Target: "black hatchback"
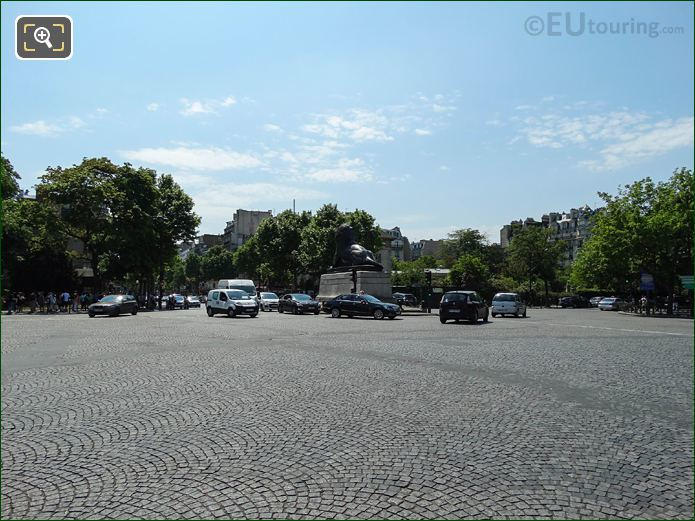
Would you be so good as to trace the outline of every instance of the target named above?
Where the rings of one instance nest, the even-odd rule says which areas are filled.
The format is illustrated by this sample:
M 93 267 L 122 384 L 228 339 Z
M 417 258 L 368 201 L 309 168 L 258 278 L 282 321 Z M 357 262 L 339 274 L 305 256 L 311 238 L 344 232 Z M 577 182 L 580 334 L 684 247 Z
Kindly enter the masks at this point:
M 481 317 L 484 322 L 488 322 L 489 310 L 487 305 L 477 292 L 473 291 L 452 291 L 444 294 L 441 301 L 439 313 L 441 324 L 446 323 L 447 320 L 454 320 L 457 322 L 460 320 L 467 320 L 473 322 L 477 322 Z

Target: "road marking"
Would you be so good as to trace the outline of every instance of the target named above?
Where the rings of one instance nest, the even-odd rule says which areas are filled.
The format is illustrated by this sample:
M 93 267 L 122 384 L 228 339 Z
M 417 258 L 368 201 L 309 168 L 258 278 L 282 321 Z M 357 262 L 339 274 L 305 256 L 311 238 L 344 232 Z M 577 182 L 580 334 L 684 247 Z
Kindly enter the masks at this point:
M 692 336 L 688 334 L 665 332 L 661 331 L 641 330 L 620 328 L 616 328 L 595 326 L 581 325 L 569 324 L 551 323 L 547 323 L 547 325 L 557 326 L 564 327 L 575 327 L 593 329 L 610 330 L 615 331 L 630 332 L 634 332 L 652 334 L 660 334 L 676 336 Z

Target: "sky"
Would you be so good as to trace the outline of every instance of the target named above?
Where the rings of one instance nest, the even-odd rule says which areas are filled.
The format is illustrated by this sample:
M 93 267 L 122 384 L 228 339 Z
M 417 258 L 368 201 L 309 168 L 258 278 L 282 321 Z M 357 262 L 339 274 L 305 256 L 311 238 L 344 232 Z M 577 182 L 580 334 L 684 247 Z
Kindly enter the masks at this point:
M 314 211 L 326 203 L 336 203 L 341 210 L 365 209 L 385 228 L 398 227 L 411 241 L 442 238 L 455 229 L 476 227 L 498 243 L 500 227 L 511 220 L 584 206 L 601 206 L 597 191 L 615 193 L 618 187 L 647 176 L 664 181 L 677 167 L 693 168 L 693 2 L 615 3 L 292 3 L 110 2 L 3 2 L 1 10 L 1 147 L 30 191 L 48 166 L 69 167 L 87 157 L 105 157 L 171 174 L 194 200 L 201 233 L 221 233 L 237 208 L 280 211 L 291 208 Z M 68 14 L 74 21 L 74 53 L 67 61 L 19 61 L 14 54 L 14 26 L 17 15 Z

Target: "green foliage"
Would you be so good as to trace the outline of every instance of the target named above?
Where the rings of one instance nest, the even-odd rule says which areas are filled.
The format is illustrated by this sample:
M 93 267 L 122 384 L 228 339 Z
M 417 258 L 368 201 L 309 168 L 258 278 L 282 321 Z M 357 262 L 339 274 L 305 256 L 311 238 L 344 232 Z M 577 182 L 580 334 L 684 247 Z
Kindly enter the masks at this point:
M 619 189 L 616 197 L 603 193 L 598 193 L 606 203 L 605 210 L 596 216 L 591 236 L 584 244 L 572 268 L 570 280 L 574 287 L 596 287 L 607 288 L 620 293 L 636 292 L 639 286 L 640 271 L 652 274 L 659 290 L 671 294 L 678 281 L 677 274 L 692 274 L 693 217 L 693 175 L 691 170 L 682 168 L 675 171 L 668 181 L 655 184 L 649 177 Z
M 482 257 L 482 252 L 470 253 L 461 255 L 450 269 L 449 279 L 451 285 L 460 286 L 461 289 L 478 291 L 486 293 L 490 285 L 491 274 L 489 269 Z
M 202 278 L 202 257 L 194 252 L 190 252 L 185 261 L 184 272 L 187 279 L 192 285 L 192 289 L 197 289 Z
M 448 238 L 444 243 L 441 249 L 440 256 L 443 260 L 444 266 L 451 267 L 462 255 L 473 254 L 481 257 L 488 246 L 487 238 L 480 231 L 473 229 L 467 228 L 465 229 L 460 229 L 448 234 Z
M 2 198 L 4 200 L 16 198 L 22 194 L 18 182 L 20 178 L 19 174 L 15 170 L 13 166 L 8 159 L 0 155 L 0 186 Z
M 428 256 L 424 256 L 412 261 L 403 261 L 394 259 L 393 266 L 393 271 L 391 276 L 392 284 L 396 286 L 412 286 L 418 284 L 423 286 L 426 282 L 425 270 L 438 267 L 438 262 L 434 257 Z
M 200 260 L 200 274 L 203 280 L 212 280 L 216 281 L 225 278 L 230 278 L 235 277 L 237 272 L 235 268 L 234 255 L 230 252 L 220 245 L 216 245 L 207 250 Z
M 566 246 L 564 242 L 560 241 L 554 242 L 550 240 L 550 231 L 544 228 L 530 227 L 519 231 L 513 237 L 508 248 L 507 273 L 519 281 L 526 280 L 531 284 L 535 278 L 544 281 L 547 293 L 548 285 L 555 279 L 560 262 Z

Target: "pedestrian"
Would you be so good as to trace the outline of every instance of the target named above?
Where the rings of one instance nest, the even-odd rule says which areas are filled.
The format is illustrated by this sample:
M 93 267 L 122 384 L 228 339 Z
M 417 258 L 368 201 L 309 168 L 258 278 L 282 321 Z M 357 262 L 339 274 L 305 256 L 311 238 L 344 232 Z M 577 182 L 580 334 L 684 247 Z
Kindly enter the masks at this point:
M 22 313 L 23 311 L 23 307 L 25 303 L 25 297 L 23 293 L 24 292 L 19 292 L 17 296 L 17 313 Z
M 11 315 L 14 311 L 16 314 L 16 304 L 17 298 L 15 293 L 11 292 L 12 293 L 9 293 L 7 297 L 7 301 L 8 315 Z
M 72 312 L 77 313 L 79 309 L 80 300 L 77 292 L 73 292 L 72 303 Z
M 39 310 L 42 314 L 45 310 L 45 298 L 43 292 L 44 291 L 39 291 L 37 297 L 37 302 L 39 309 Z
M 57 302 L 56 296 L 53 291 L 50 291 L 47 296 L 47 312 L 50 313 L 54 313 L 56 312 L 56 308 Z
M 37 308 L 37 299 L 36 292 L 31 292 L 30 295 L 29 299 L 30 313 L 35 313 Z
M 66 291 L 64 291 L 61 295 L 61 311 L 64 312 L 69 312 L 69 308 L 70 294 Z

